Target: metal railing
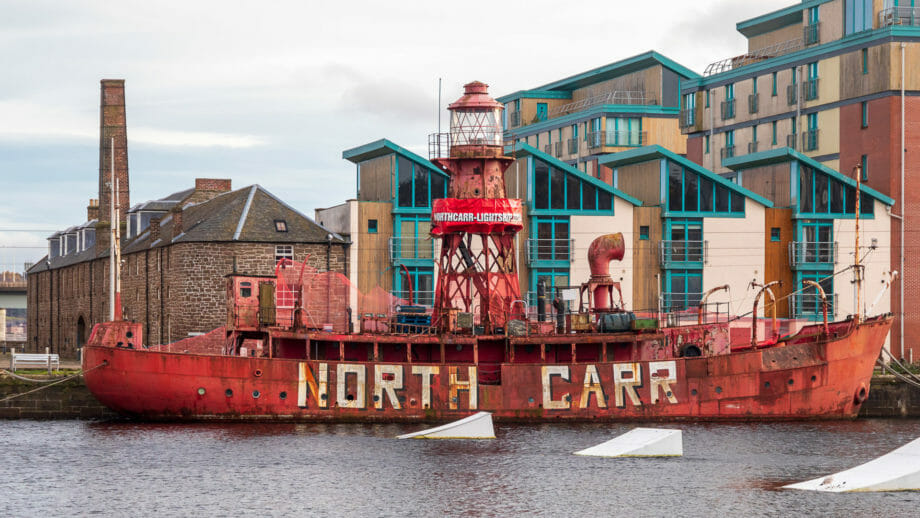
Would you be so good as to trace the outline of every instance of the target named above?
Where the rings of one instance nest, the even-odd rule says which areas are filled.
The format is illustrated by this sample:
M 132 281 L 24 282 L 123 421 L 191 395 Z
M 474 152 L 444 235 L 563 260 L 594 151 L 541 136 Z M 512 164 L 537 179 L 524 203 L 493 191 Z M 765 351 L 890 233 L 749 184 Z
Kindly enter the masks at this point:
M 637 147 L 642 146 L 647 139 L 646 132 L 616 131 L 606 131 L 606 146 L 631 147 Z
M 660 308 L 663 313 L 668 313 L 691 309 L 695 309 L 699 307 L 699 303 L 702 297 L 703 293 L 699 292 L 686 293 L 682 292 L 662 292 L 659 297 Z
M 805 151 L 815 151 L 818 147 L 818 129 L 811 129 L 806 131 L 802 135 L 802 149 Z
M 832 266 L 837 263 L 837 242 L 811 242 L 795 241 L 789 243 L 789 260 L 790 266 L 794 268 L 804 266 Z
M 564 143 L 561 141 L 555 143 L 555 156 L 560 158 L 563 154 L 563 147 Z
M 429 145 L 428 147 L 429 159 L 450 157 L 451 137 L 450 133 L 433 133 L 429 135 Z
M 568 153 L 571 154 L 577 154 L 578 152 L 578 139 L 576 138 L 571 138 L 567 140 L 568 149 Z
M 735 117 L 735 99 L 729 99 L 721 102 L 721 115 L 723 120 L 731 119 Z
M 795 105 L 797 103 L 798 85 L 799 84 L 795 83 L 787 86 L 787 104 L 791 105 Z
M 588 147 L 591 149 L 598 148 L 603 146 L 605 141 L 604 132 L 598 131 L 588 133 Z
M 820 297 L 817 293 L 797 293 L 792 295 L 788 298 L 789 304 L 789 311 L 793 318 L 805 318 L 815 320 L 819 320 L 823 318 L 823 312 L 822 301 Z M 828 320 L 832 319 L 836 316 L 837 304 L 837 298 L 836 294 L 830 293 L 825 295 L 828 303 Z
M 885 9 L 879 12 L 879 16 L 878 23 L 879 27 L 885 27 L 895 25 L 920 26 L 920 7 L 902 7 L 898 6 Z
M 725 59 L 709 64 L 704 71 L 704 76 L 708 76 L 717 74 L 751 64 L 793 52 L 804 46 L 803 39 L 799 38 L 782 42 L 759 49 L 737 56 Z
M 755 93 L 753 94 L 749 94 L 748 99 L 748 105 L 749 113 L 753 114 L 759 112 L 759 93 Z
M 514 111 L 509 114 L 510 127 L 516 127 L 521 125 L 521 111 Z
M 433 306 L 435 291 L 412 291 L 414 305 L 421 305 L 430 307 Z M 401 303 L 398 301 L 408 301 L 409 294 L 408 290 L 393 290 L 390 294 L 400 300 L 392 302 L 390 309 L 390 313 L 392 314 L 396 312 L 395 306 Z
M 572 113 L 600 104 L 652 105 L 657 103 L 656 99 L 647 98 L 644 91 L 632 91 L 616 90 L 607 92 L 580 100 L 555 107 L 549 112 L 551 117 Z
M 819 94 L 818 83 L 819 79 L 815 78 L 807 81 L 802 85 L 805 91 L 805 100 L 814 100 L 818 98 Z
M 426 237 L 404 236 L 395 236 L 389 238 L 389 245 L 390 263 L 394 265 L 401 264 L 401 260 L 420 259 L 433 259 L 435 256 L 435 240 Z
M 807 46 L 817 44 L 820 42 L 820 22 L 819 22 L 804 26 L 804 45 Z
M 721 159 L 723 160 L 727 158 L 731 158 L 735 156 L 735 146 L 726 146 L 721 149 Z
M 786 136 L 786 146 L 793 149 L 797 149 L 797 134 L 793 133 Z
M 530 238 L 525 241 L 525 252 L 527 263 L 532 264 L 539 261 L 562 261 L 571 262 L 574 258 L 571 252 L 574 248 L 574 241 L 571 239 L 544 239 Z
M 701 264 L 707 262 L 708 250 L 708 241 L 670 240 L 662 240 L 659 244 L 659 261 L 661 268 L 669 268 L 684 265 L 688 263 Z
M 758 150 L 758 142 L 754 141 L 755 142 L 749 142 L 747 147 L 748 149 L 748 154 L 756 153 Z
M 695 108 L 689 108 L 687 109 L 683 109 L 680 111 L 679 118 L 681 128 L 686 128 L 691 127 L 695 125 Z

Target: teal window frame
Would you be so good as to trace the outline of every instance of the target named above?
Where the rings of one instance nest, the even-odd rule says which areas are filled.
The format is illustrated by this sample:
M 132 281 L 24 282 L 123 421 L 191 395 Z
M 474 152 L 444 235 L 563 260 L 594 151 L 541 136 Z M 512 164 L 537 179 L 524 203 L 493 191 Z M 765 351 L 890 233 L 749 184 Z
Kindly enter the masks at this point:
M 557 268 L 569 268 L 574 251 L 567 244 L 564 251 L 555 245 L 557 240 L 565 240 L 569 243 L 572 238 L 570 218 L 566 216 L 538 216 L 531 219 L 531 239 L 536 240 L 539 245 L 540 240 L 552 240 L 553 245 L 547 248 L 542 247 L 535 251 L 531 251 L 532 258 L 531 263 L 532 267 Z
M 781 228 L 777 227 L 773 227 L 772 226 L 770 235 L 771 241 L 772 242 L 780 242 L 781 240 Z
M 861 101 L 861 129 L 868 128 L 869 124 L 869 105 L 868 101 Z
M 643 145 L 642 138 L 642 119 L 639 117 L 608 117 L 606 123 L 607 129 L 606 136 L 606 145 L 618 147 L 639 147 Z M 611 119 L 613 122 L 613 140 L 610 139 L 611 132 L 610 131 Z M 620 138 L 621 132 L 626 132 L 625 142 Z M 625 129 L 620 127 L 625 125 Z
M 729 83 L 725 85 L 725 92 L 726 100 L 733 100 L 734 98 L 734 83 Z
M 777 145 L 777 130 L 778 122 L 773 120 L 772 125 L 772 145 Z
M 808 16 L 809 24 L 814 24 L 819 23 L 819 6 L 814 6 L 809 9 Z
M 753 94 L 757 94 L 758 93 L 757 88 L 758 77 L 756 76 L 755 75 L 752 79 L 752 92 Z
M 868 48 L 861 49 L 862 72 L 863 76 L 868 74 Z
M 744 196 L 710 178 L 706 177 L 669 160 L 663 160 L 664 167 L 662 184 L 664 205 L 663 214 L 667 217 L 734 217 L 743 218 L 745 214 L 745 203 Z M 726 209 L 721 211 L 718 206 L 724 202 Z M 673 199 L 675 195 L 679 196 L 678 200 Z M 674 182 L 679 176 L 679 183 Z
M 669 269 L 664 271 L 663 281 L 665 285 L 663 291 L 668 294 L 671 294 L 671 298 L 665 302 L 663 309 L 667 312 L 697 307 L 702 297 L 703 275 L 702 269 Z M 673 294 L 683 294 L 674 301 Z M 692 286 L 699 286 L 698 290 L 691 291 Z
M 538 102 L 536 105 L 536 119 L 541 122 L 548 119 L 548 107 L 547 103 L 543 102 L 543 103 Z
M 430 306 L 434 305 L 434 266 L 418 265 L 405 265 L 410 278 L 411 278 L 415 304 Z M 394 293 L 400 295 L 407 294 L 408 288 L 405 284 L 404 273 L 398 272 L 393 275 L 393 287 Z
M 773 71 L 775 72 L 772 72 L 772 96 L 775 97 L 777 96 L 777 72 Z
M 370 233 L 374 233 L 374 234 L 378 233 L 378 220 L 376 219 L 368 219 L 367 228 L 367 232 Z
M 650 227 L 647 225 L 640 225 L 639 230 L 639 240 L 649 240 L 649 233 Z
M 757 142 L 757 124 L 754 124 L 752 127 L 752 142 L 755 143 Z
M 704 135 L 704 153 L 709 155 L 710 151 L 710 137 L 707 133 L 707 135 Z
M 422 214 L 394 214 L 394 220 L 393 237 L 399 239 L 399 253 L 393 262 L 397 265 L 401 264 L 419 266 L 433 265 L 435 260 L 433 243 L 429 245 L 424 243 L 431 243 L 429 232 L 419 232 L 420 224 L 427 224 L 430 232 L 431 218 L 430 213 Z M 410 254 L 403 249 L 403 237 L 409 237 L 413 239 L 413 246 Z M 403 223 L 411 223 L 413 230 L 411 234 L 404 234 L 403 229 Z
M 799 178 L 797 187 L 798 193 L 794 216 L 815 219 L 850 219 L 855 217 L 856 188 L 818 170 L 800 163 L 798 169 Z M 874 205 L 872 197 L 863 191 L 861 195 L 860 218 L 870 219 L 874 218 Z
M 818 129 L 818 114 L 817 112 L 811 113 L 807 115 L 807 123 L 809 132 L 810 131 Z
M 567 287 L 571 284 L 570 267 L 533 267 L 530 272 L 531 284 L 530 292 L 536 293 L 540 279 L 544 278 L 549 280 L 546 286 L 547 305 L 553 299 L 554 288 L 562 288 Z M 528 304 L 535 304 L 537 300 L 530 300 Z
M 864 153 L 861 157 L 860 162 L 861 168 L 861 172 L 860 176 L 861 182 L 865 182 L 869 180 L 868 163 L 868 155 Z
M 445 198 L 447 193 L 449 180 L 432 169 L 421 165 L 403 156 L 397 155 L 395 162 L 396 164 L 393 204 L 394 212 L 430 212 L 432 199 Z M 408 198 L 408 204 L 404 204 L 403 180 L 404 168 L 407 164 L 411 167 L 408 172 L 409 177 L 408 188 L 411 192 Z M 425 187 L 419 187 L 418 182 L 421 177 L 424 177 Z M 433 175 L 439 175 L 440 182 L 432 182 Z M 422 200 L 418 199 L 420 189 L 424 189 L 426 194 L 421 196 Z M 438 183 L 442 185 L 440 192 L 435 192 L 438 188 Z
M 813 295 L 808 304 L 801 304 L 797 307 L 797 311 L 793 314 L 793 318 L 805 319 L 813 321 L 819 321 L 823 320 L 823 308 L 815 288 L 811 286 L 804 286 L 801 293 L 803 295 Z M 819 283 L 824 291 L 827 297 L 834 301 L 834 287 L 832 271 L 817 271 L 801 270 L 795 272 L 796 286 L 803 286 L 802 281 L 807 280 L 811 280 Z M 834 305 L 832 301 L 829 308 L 828 318 L 833 319 L 832 309 Z
M 575 214 L 598 215 L 614 215 L 613 194 L 570 172 L 533 156 L 528 162 L 529 193 L 528 197 L 529 213 L 536 215 L 571 215 Z M 537 170 L 546 167 L 546 178 L 537 178 L 543 174 Z M 545 199 L 541 188 L 545 180 Z M 578 189 L 577 195 L 572 189 Z
M 710 92 L 711 91 L 707 90 L 705 92 L 705 108 L 709 108 L 710 106 Z

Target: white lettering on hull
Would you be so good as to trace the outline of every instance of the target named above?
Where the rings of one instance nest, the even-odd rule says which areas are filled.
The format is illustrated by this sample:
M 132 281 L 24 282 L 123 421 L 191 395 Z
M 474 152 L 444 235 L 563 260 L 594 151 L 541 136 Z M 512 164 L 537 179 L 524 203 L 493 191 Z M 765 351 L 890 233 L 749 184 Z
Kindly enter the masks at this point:
M 614 385 L 615 397 L 615 405 L 620 408 L 625 407 L 625 393 L 634 406 L 641 406 L 641 402 L 635 387 L 642 387 L 640 363 L 621 363 L 619 364 L 613 364 Z
M 431 408 L 431 389 L 432 377 L 439 374 L 439 367 L 435 366 L 413 365 L 412 368 L 412 374 L 421 376 L 421 404 L 423 409 Z
M 656 405 L 660 400 L 660 393 L 663 393 L 668 402 L 672 404 L 677 404 L 677 399 L 670 385 L 672 382 L 676 383 L 677 379 L 675 361 L 659 361 L 649 363 L 649 368 L 651 387 L 651 403 Z
M 459 367 L 449 367 L 449 408 L 452 410 L 458 409 L 459 397 L 459 392 L 464 391 L 468 393 L 468 398 L 469 402 L 468 409 L 473 410 L 478 408 L 478 384 L 477 367 L 471 366 L 468 369 L 468 378 L 464 381 L 459 379 Z
M 347 408 L 364 409 L 366 404 L 366 372 L 365 365 L 357 364 L 338 364 L 336 371 L 336 380 L 337 402 L 338 406 L 342 408 Z M 356 376 L 355 387 L 355 394 L 348 394 L 346 381 L 349 374 Z
M 553 400 L 552 387 L 552 377 L 559 377 L 563 381 L 569 382 L 570 378 L 569 366 L 565 365 L 548 365 L 542 367 L 542 382 L 543 408 L 549 410 L 561 410 L 570 408 L 570 396 L 567 392 L 558 400 Z
M 595 396 L 595 400 L 598 408 L 607 408 L 606 397 L 603 390 L 598 372 L 595 365 L 588 365 L 586 368 L 581 396 L 579 404 L 579 408 L 584 409 L 588 407 L 590 400 L 592 392 Z
M 395 390 L 402 390 L 403 386 L 403 369 L 401 366 L 389 365 L 374 365 L 375 374 L 374 379 L 374 408 L 379 409 L 384 409 L 384 393 L 389 399 L 393 408 L 397 410 L 401 409 L 400 403 Z

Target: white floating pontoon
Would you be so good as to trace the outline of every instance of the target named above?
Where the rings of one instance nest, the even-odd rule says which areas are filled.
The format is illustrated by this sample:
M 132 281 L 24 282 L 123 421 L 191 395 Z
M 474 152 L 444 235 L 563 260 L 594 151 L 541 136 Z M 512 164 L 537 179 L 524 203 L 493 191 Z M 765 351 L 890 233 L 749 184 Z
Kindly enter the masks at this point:
M 456 421 L 437 427 L 398 436 L 398 439 L 495 439 L 491 413 L 487 412 L 478 412 L 478 413 Z
M 783 488 L 832 492 L 866 492 L 887 491 L 920 490 L 920 439 L 915 439 L 909 443 L 882 456 L 859 466 L 827 476 L 803 482 L 784 486 Z
M 609 457 L 643 457 L 682 456 L 682 431 L 677 429 L 636 428 L 624 434 L 598 445 L 576 452 L 575 455 Z

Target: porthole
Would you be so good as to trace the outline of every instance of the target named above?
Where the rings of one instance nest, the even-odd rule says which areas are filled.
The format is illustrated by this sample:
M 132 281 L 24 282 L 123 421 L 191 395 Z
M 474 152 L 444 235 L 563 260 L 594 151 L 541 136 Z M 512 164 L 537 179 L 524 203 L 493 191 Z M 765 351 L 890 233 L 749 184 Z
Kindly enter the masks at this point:
M 769 388 L 771 386 L 769 381 L 766 381 L 764 384 L 765 388 Z
M 257 368 L 254 372 L 254 376 L 257 377 L 261 377 L 263 373 L 262 374 L 262 370 L 258 369 Z
M 229 388 L 225 390 L 225 396 L 227 397 L 231 397 L 233 396 L 233 392 L 231 388 L 230 390 Z
M 201 396 L 205 395 L 206 391 L 205 388 L 202 387 L 197 390 L 197 393 Z
M 698 393 L 697 389 L 692 389 L 691 391 L 691 395 L 696 396 Z
M 789 379 L 787 383 L 789 384 L 787 385 L 791 385 L 790 386 L 794 384 L 794 380 L 793 379 Z
M 722 392 L 722 388 L 720 386 L 716 386 L 718 387 L 715 387 L 715 391 L 718 395 L 719 394 Z
M 279 395 L 280 399 L 284 400 L 287 398 L 287 394 L 286 391 L 282 391 Z
M 255 399 L 259 398 L 261 394 L 260 393 L 258 390 L 253 390 L 252 393 L 252 397 Z

